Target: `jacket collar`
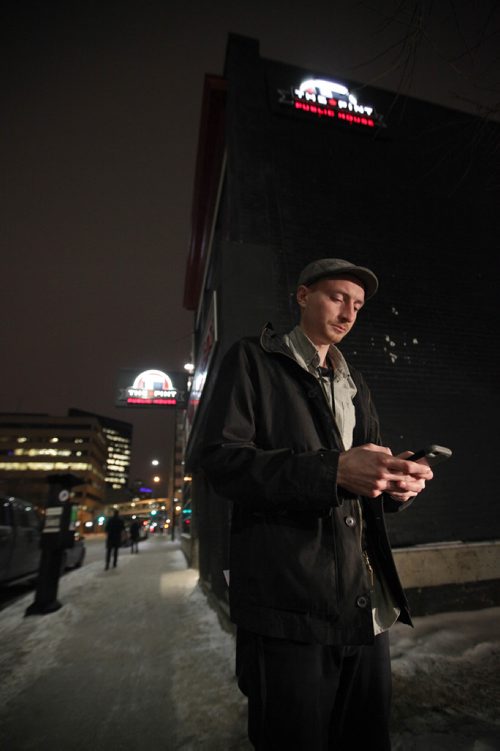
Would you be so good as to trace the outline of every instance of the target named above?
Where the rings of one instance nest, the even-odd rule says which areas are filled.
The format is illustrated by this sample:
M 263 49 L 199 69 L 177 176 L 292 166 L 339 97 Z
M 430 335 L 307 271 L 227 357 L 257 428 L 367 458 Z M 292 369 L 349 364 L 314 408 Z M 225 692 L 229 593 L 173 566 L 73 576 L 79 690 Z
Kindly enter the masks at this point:
M 293 358 L 293 354 L 287 345 L 284 340 L 284 336 L 275 332 L 272 323 L 267 322 L 262 329 L 260 337 L 260 344 L 264 351 L 272 353 L 281 353 Z

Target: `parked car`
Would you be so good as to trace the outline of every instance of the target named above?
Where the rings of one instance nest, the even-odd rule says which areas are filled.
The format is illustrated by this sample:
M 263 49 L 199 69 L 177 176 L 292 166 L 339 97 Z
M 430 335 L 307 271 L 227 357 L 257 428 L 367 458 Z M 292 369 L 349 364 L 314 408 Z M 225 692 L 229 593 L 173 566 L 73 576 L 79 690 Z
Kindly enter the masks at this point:
M 5 584 L 14 580 L 38 574 L 41 553 L 40 543 L 43 520 L 33 504 L 12 496 L 0 496 L 0 584 Z
M 62 572 L 71 569 L 79 568 L 83 565 L 86 555 L 85 538 L 80 533 L 75 532 L 73 547 L 67 548 L 63 551 Z
M 11 496 L 0 496 L 0 585 L 8 584 L 15 581 L 37 576 L 39 569 L 42 552 L 41 547 L 41 542 L 43 523 L 43 517 L 34 505 L 22 499 Z M 84 538 L 76 532 L 74 546 L 63 551 L 61 573 L 68 569 L 77 568 L 83 564 L 86 553 Z

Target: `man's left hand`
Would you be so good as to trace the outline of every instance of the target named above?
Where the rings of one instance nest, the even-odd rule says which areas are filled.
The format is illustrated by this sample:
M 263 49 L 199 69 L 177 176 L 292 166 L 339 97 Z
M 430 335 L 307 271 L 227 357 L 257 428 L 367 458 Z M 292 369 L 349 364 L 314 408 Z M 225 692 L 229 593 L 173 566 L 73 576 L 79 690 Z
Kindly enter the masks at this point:
M 392 487 L 385 489 L 391 498 L 399 502 L 406 502 L 418 495 L 426 487 L 426 480 L 432 479 L 433 475 L 425 460 L 420 460 L 425 468 L 425 479 L 418 472 L 405 475 L 401 477 L 401 480 L 391 482 Z M 410 457 L 412 453 L 411 451 L 406 451 L 396 455 L 400 458 L 406 459 Z

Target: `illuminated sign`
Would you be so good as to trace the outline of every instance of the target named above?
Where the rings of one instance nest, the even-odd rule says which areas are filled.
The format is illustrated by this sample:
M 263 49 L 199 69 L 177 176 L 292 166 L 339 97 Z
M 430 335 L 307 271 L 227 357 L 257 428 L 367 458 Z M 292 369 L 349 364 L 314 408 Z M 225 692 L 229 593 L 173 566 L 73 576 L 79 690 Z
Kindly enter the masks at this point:
M 217 301 L 216 292 L 214 289 L 212 296 L 205 323 L 196 360 L 196 367 L 193 376 L 186 416 L 186 439 L 188 438 L 194 421 L 204 387 L 208 372 L 210 363 L 218 340 L 217 321 Z
M 186 402 L 186 373 L 172 373 L 168 374 L 162 370 L 150 369 L 139 372 L 128 369 L 120 372 L 119 380 L 117 406 L 161 406 L 172 407 L 179 406 L 184 407 Z
M 298 88 L 292 86 L 288 89 L 278 89 L 279 103 L 299 111 L 316 117 L 335 120 L 347 125 L 359 126 L 370 128 L 384 126 L 382 115 L 376 112 L 374 106 L 366 104 L 361 104 L 345 85 L 337 82 L 327 80 L 310 78 L 302 82 Z

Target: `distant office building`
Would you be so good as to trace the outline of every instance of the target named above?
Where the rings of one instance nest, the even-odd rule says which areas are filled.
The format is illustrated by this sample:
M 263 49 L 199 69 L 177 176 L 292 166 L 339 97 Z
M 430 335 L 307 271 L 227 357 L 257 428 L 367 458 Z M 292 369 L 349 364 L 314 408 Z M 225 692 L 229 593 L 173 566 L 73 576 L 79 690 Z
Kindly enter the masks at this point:
M 44 505 L 48 495 L 47 477 L 52 474 L 72 473 L 82 478 L 82 484 L 74 487 L 74 499 L 79 507 L 78 519 L 82 523 L 92 520 L 103 511 L 105 500 L 105 476 L 107 461 L 107 443 L 103 427 L 98 417 L 88 414 L 61 416 L 42 414 L 0 414 L 0 493 L 16 495 L 39 505 Z
M 124 502 L 124 496 L 129 484 L 129 477 L 133 431 L 133 424 L 77 409 L 71 407 L 68 411 L 68 416 L 92 416 L 98 419 L 102 427 L 107 446 L 107 455 L 105 471 L 106 502 Z

